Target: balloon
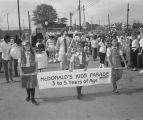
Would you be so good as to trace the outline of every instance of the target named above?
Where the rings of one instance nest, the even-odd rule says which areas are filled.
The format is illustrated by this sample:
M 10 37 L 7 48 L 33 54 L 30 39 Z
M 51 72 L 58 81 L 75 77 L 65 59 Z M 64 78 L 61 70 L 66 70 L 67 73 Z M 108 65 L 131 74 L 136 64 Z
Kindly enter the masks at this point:
M 40 53 L 42 54 L 36 54 L 36 56 L 38 63 L 38 69 L 47 68 L 48 64 L 48 60 L 47 53 L 45 52 Z
M 12 49 L 11 47 L 10 54 L 14 59 L 19 59 L 21 56 L 21 51 L 19 47 L 13 47 Z

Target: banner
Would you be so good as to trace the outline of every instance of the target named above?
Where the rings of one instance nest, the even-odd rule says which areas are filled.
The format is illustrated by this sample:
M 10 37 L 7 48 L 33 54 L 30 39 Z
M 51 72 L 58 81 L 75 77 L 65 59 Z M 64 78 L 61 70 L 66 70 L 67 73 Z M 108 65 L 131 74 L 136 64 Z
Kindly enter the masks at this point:
M 44 72 L 38 73 L 37 77 L 39 86 L 39 89 L 56 88 L 71 87 L 82 86 L 86 86 L 100 84 L 110 84 L 111 82 L 111 68 L 94 68 L 90 69 L 87 69 L 87 71 L 85 71 L 82 69 L 73 70 L 71 73 L 69 70 L 59 71 Z

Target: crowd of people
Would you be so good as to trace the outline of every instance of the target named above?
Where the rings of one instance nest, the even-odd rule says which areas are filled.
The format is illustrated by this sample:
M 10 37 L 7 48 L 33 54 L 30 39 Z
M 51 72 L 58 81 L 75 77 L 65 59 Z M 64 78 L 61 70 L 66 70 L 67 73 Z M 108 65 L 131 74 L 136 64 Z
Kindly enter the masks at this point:
M 71 73 L 73 69 L 82 69 L 87 70 L 89 60 L 91 57 L 93 61 L 97 61 L 100 59 L 100 65 L 97 67 L 101 68 L 110 67 L 114 69 L 112 74 L 112 78 L 113 92 L 118 94 L 117 86 L 117 82 L 122 76 L 123 71 L 121 70 L 124 68 L 133 68 L 130 70 L 136 71 L 142 67 L 143 67 L 143 53 L 142 49 L 143 45 L 143 37 L 140 32 L 131 34 L 130 36 L 124 35 L 119 35 L 116 33 L 112 34 L 98 34 L 94 33 L 90 34 L 79 33 L 81 32 L 70 33 L 66 30 L 62 30 L 60 37 L 54 34 L 47 34 L 43 37 L 37 38 L 37 42 L 33 43 L 29 41 L 19 39 L 17 36 L 13 38 L 6 34 L 3 39 L 0 40 L 0 71 L 5 73 L 6 82 L 9 83 L 10 81 L 14 82 L 13 75 L 13 69 L 14 71 L 14 76 L 17 77 L 20 75 L 21 77 L 22 88 L 26 88 L 27 94 L 26 102 L 31 100 L 33 104 L 38 105 L 38 103 L 35 99 L 35 88 L 37 85 L 36 76 L 38 68 L 38 62 L 36 57 L 36 53 L 41 54 L 45 52 L 49 63 L 53 62 L 54 63 L 59 62 L 61 70 L 69 70 Z M 11 49 L 14 47 L 19 47 L 21 52 L 21 56 L 18 60 L 11 55 Z M 81 91 L 82 85 L 77 88 L 77 99 L 81 99 L 82 95 Z M 99 59 L 98 58 L 99 55 Z

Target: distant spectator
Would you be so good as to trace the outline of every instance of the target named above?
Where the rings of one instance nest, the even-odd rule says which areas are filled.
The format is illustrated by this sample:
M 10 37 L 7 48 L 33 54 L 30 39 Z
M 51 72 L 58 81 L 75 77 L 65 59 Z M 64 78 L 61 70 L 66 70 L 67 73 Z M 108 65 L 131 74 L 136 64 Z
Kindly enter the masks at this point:
M 4 41 L 1 43 L 2 53 L 3 64 L 4 66 L 5 75 L 7 83 L 9 83 L 9 79 L 10 77 L 11 81 L 13 81 L 12 74 L 12 68 L 10 62 L 11 58 L 10 60 L 10 53 L 11 45 L 7 44 L 10 42 L 10 36 L 9 35 L 5 35 L 4 37 Z

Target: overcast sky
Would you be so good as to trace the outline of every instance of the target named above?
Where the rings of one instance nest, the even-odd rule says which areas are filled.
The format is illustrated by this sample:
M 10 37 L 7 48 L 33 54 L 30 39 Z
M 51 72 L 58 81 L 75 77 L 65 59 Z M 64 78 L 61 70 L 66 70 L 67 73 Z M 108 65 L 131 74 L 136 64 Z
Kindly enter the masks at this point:
M 130 23 L 134 21 L 132 20 L 138 20 L 143 21 L 143 0 L 81 0 L 81 5 L 85 4 L 85 11 L 86 21 L 91 22 L 91 18 L 93 23 L 97 23 L 98 24 L 100 20 L 100 24 L 107 24 L 107 18 L 108 12 L 110 15 L 111 23 L 118 22 L 126 22 L 126 17 L 127 11 L 126 13 L 127 7 L 127 3 L 130 3 L 130 20 L 129 18 Z M 24 24 L 25 27 L 29 26 L 28 25 L 27 11 L 29 10 L 31 15 L 32 15 L 32 11 L 36 8 L 36 5 L 42 4 L 42 3 L 51 5 L 57 10 L 58 16 L 59 17 L 65 17 L 69 18 L 69 13 L 75 11 L 78 7 L 78 1 L 80 0 L 20 0 L 21 23 L 22 28 Z M 9 18 L 10 28 L 17 27 L 18 27 L 18 23 L 17 6 L 17 0 L 0 0 L 0 28 L 8 27 L 7 26 L 6 16 L 7 12 L 9 14 Z M 76 12 L 73 17 L 73 23 L 75 23 L 75 18 L 78 25 L 78 12 Z M 82 20 L 83 22 L 83 18 L 82 16 Z

